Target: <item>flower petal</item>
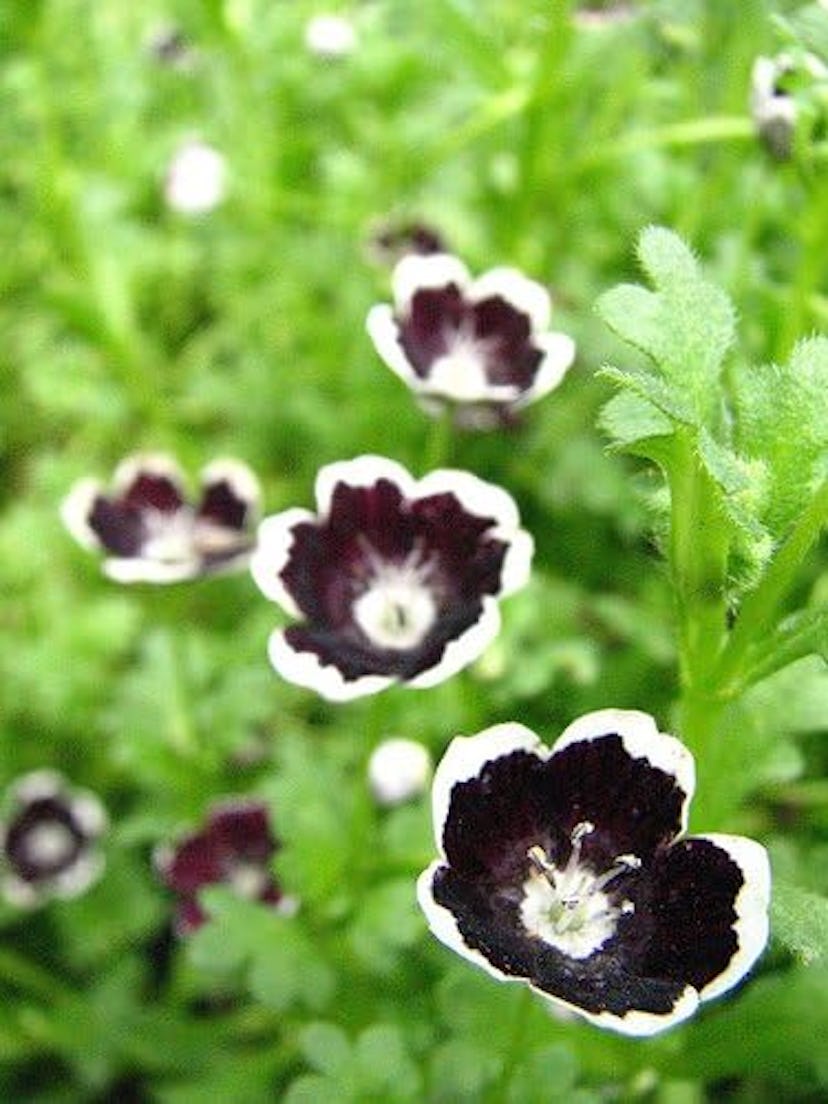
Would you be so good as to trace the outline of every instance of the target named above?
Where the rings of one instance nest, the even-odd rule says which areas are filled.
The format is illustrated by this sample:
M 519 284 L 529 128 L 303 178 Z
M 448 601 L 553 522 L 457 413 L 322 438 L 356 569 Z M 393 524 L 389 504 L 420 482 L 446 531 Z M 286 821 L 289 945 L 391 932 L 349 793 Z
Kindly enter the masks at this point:
M 275 670 L 287 680 L 313 690 L 329 701 L 344 702 L 377 692 L 391 685 L 395 681 L 392 677 L 371 674 L 348 680 L 332 662 L 326 662 L 316 652 L 302 648 L 295 642 L 295 632 L 288 640 L 288 633 L 277 630 L 270 636 L 268 650 L 269 658 Z
M 542 757 L 546 751 L 537 735 L 527 727 L 517 723 L 505 723 L 491 727 L 472 737 L 454 737 L 435 771 L 432 790 L 432 809 L 436 844 L 441 854 L 445 856 L 444 843 L 444 832 L 450 809 L 452 793 L 457 785 L 479 777 L 486 765 L 511 756 L 516 752 L 523 752 Z
M 414 390 L 420 390 L 423 380 L 417 375 L 404 352 L 400 343 L 400 327 L 394 316 L 393 309 L 389 304 L 377 304 L 371 308 L 366 319 L 366 329 L 374 345 L 376 351 L 389 368 L 408 386 Z
M 436 253 L 424 255 L 406 255 L 397 265 L 392 276 L 393 295 L 396 311 L 404 315 L 408 313 L 413 296 L 419 291 L 444 288 L 453 285 L 461 291 L 470 283 L 470 275 L 468 269 L 459 258 L 447 253 Z
M 104 546 L 101 538 L 90 522 L 96 502 L 105 496 L 101 483 L 93 478 L 84 478 L 76 482 L 62 502 L 60 509 L 61 520 L 71 535 L 81 546 L 91 550 L 97 550 Z
M 197 509 L 197 518 L 227 528 L 242 531 L 254 520 L 258 510 L 260 491 L 258 480 L 253 472 L 246 464 L 234 459 L 219 459 L 206 466 L 201 473 L 201 501 Z
M 138 510 L 149 509 L 165 513 L 174 513 L 185 503 L 184 482 L 180 467 L 172 457 L 158 453 L 135 454 L 123 460 L 116 469 L 113 479 L 113 486 L 116 494 L 125 504 Z
M 540 332 L 548 329 L 551 312 L 551 301 L 547 289 L 515 268 L 503 266 L 494 268 L 483 274 L 470 285 L 468 295 L 471 300 L 478 303 L 489 298 L 499 298 L 526 315 L 529 320 L 533 331 Z
M 652 873 L 651 897 L 642 904 L 655 926 L 643 964 L 645 970 L 683 978 L 698 990 L 702 1001 L 717 997 L 735 985 L 750 969 L 764 949 L 768 936 L 768 911 L 770 895 L 770 869 L 766 850 L 754 841 L 742 837 L 715 834 L 682 839 L 656 858 Z
M 340 484 L 348 488 L 374 488 L 379 481 L 385 481 L 394 485 L 398 488 L 402 496 L 407 498 L 413 495 L 416 484 L 407 470 L 400 464 L 390 459 L 376 455 L 367 454 L 345 461 L 335 462 L 322 467 L 317 474 L 315 485 L 315 493 L 318 512 L 324 517 L 330 514 L 334 493 Z
M 284 583 L 280 575 L 290 559 L 294 544 L 296 527 L 303 524 L 315 524 L 315 515 L 303 508 L 292 508 L 262 520 L 259 527 L 256 547 L 250 561 L 250 569 L 255 583 L 266 597 L 275 602 L 293 616 L 300 616 L 301 611 L 294 597 Z
M 533 343 L 542 351 L 542 358 L 539 363 L 531 386 L 521 393 L 516 402 L 516 407 L 522 407 L 530 404 L 556 388 L 563 378 L 574 361 L 576 352 L 575 342 L 568 335 L 557 332 L 550 332 L 534 336 Z
M 136 556 L 131 558 L 112 557 L 104 561 L 103 566 L 104 573 L 112 580 L 121 583 L 128 584 L 145 582 L 159 584 L 175 583 L 196 578 L 201 572 L 201 562 L 197 559 L 165 562 Z

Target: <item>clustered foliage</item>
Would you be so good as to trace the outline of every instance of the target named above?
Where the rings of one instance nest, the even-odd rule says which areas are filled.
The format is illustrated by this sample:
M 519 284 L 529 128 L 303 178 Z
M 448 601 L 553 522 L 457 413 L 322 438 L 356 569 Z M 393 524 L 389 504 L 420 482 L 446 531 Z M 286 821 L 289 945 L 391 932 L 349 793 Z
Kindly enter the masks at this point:
M 0 12 L 3 112 L 0 122 L 0 225 L 10 246 L 0 258 L 0 591 L 0 784 L 46 766 L 100 797 L 109 815 L 105 875 L 85 894 L 31 911 L 0 901 L 0 1097 L 48 1101 L 473 1100 L 807 1100 L 824 1094 L 828 1069 L 819 1041 L 828 1031 L 825 738 L 828 575 L 819 539 L 827 511 L 828 364 L 825 211 L 818 95 L 801 92 L 807 120 L 784 163 L 762 149 L 747 109 L 753 59 L 792 44 L 827 60 L 824 5 L 655 1 L 628 5 L 383 0 L 351 7 L 357 42 L 350 55 L 319 57 L 303 46 L 314 4 L 242 0 L 115 5 L 45 0 Z M 497 986 L 431 940 L 414 900 L 413 881 L 434 855 L 427 797 L 379 808 L 365 776 L 371 752 L 386 736 L 414 737 L 439 757 L 451 736 L 514 719 L 552 737 L 581 713 L 608 705 L 648 710 L 695 752 L 699 775 L 692 830 L 746 833 L 768 844 L 775 873 L 771 947 L 746 989 L 660 1040 L 634 1042 L 554 1019 L 516 986 Z M 473 667 L 439 686 L 333 705 L 276 677 L 265 659 L 275 613 L 246 576 L 205 579 L 162 590 L 117 587 L 61 529 L 57 505 L 78 477 L 108 474 L 128 451 L 168 451 L 194 472 L 216 456 L 237 455 L 259 475 L 267 513 L 308 501 L 319 466 L 365 452 L 394 457 L 418 476 L 447 463 L 509 488 L 537 545 L 531 584 L 508 601 L 501 634 Z M 563 383 L 509 428 L 466 436 L 427 418 L 376 355 L 363 329 L 369 305 L 389 299 L 389 275 L 365 243 L 386 220 L 431 223 L 474 271 L 512 263 L 554 289 L 556 327 L 577 337 L 578 360 Z M 299 909 L 277 913 L 216 886 L 199 895 L 209 920 L 184 941 L 172 934 L 173 896 L 153 870 L 152 853 L 202 826 L 211 807 L 231 796 L 265 803 L 280 843 L 271 872 Z M 185 214 L 164 204 L 165 171 L 177 149 L 198 138 L 223 153 L 227 196 L 213 211 Z M 158 32 L 174 26 L 188 50 L 158 49 Z

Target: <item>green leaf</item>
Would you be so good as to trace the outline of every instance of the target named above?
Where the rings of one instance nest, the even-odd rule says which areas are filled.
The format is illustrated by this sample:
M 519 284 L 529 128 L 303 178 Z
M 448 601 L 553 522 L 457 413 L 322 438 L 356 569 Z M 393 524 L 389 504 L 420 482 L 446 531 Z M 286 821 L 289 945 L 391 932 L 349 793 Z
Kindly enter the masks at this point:
M 622 285 L 604 294 L 598 301 L 597 309 L 609 327 L 629 344 L 646 354 L 655 364 L 663 389 L 661 393 L 645 373 L 638 382 L 638 392 L 671 418 L 714 429 L 719 420 L 720 378 L 723 359 L 733 343 L 735 334 L 734 311 L 726 294 L 706 279 L 691 251 L 676 234 L 663 228 L 649 227 L 640 236 L 638 251 L 641 264 L 655 286 L 655 293 L 632 285 Z M 628 378 L 615 380 L 634 389 L 636 381 Z
M 826 471 L 828 451 L 828 338 L 814 338 L 798 343 L 787 366 L 770 365 L 757 368 L 738 368 L 734 373 L 735 444 L 746 457 L 762 462 L 767 472 L 767 492 L 763 519 L 774 536 L 782 537 L 806 505 Z
M 635 445 L 653 438 L 670 434 L 672 430 L 672 422 L 651 401 L 629 390 L 624 390 L 617 394 L 603 406 L 599 419 L 599 426 L 614 441 L 614 447 L 636 452 Z
M 401 1100 L 414 1099 L 419 1095 L 421 1084 L 419 1072 L 407 1052 L 401 1030 L 396 1024 L 375 1024 L 364 1030 L 359 1036 L 356 1046 L 356 1058 L 360 1085 L 369 1093 L 385 1099 Z
M 828 959 L 828 899 L 815 893 L 800 888 L 791 884 L 775 880 L 771 912 L 772 931 L 775 938 L 803 962 L 807 964 Z
M 307 1025 L 299 1035 L 299 1047 L 309 1064 L 318 1072 L 335 1078 L 341 1075 L 351 1060 L 351 1045 L 346 1035 L 341 1029 L 330 1023 L 316 1022 Z

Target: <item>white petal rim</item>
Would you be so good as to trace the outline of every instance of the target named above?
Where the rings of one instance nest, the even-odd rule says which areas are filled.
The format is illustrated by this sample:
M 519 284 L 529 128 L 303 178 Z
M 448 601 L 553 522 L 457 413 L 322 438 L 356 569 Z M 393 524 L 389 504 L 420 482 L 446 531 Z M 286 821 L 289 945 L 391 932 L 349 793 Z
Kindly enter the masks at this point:
M 426 382 L 417 375 L 405 354 L 399 340 L 400 329 L 389 304 L 378 304 L 371 308 L 366 319 L 366 329 L 377 353 L 388 367 L 413 391 L 420 391 Z
M 397 264 L 392 275 L 393 296 L 396 312 L 404 315 L 408 313 L 414 295 L 421 290 L 445 288 L 454 283 L 462 292 L 470 282 L 470 274 L 464 263 L 454 255 L 446 253 L 436 253 L 425 255 L 406 255 Z
M 175 485 L 183 500 L 185 496 L 185 483 L 182 471 L 178 463 L 171 455 L 164 453 L 149 452 L 130 455 L 120 462 L 116 468 L 113 478 L 113 488 L 117 495 L 125 492 L 139 475 L 144 474 L 168 479 Z
M 534 379 L 530 387 L 520 394 L 515 405 L 521 407 L 528 405 L 554 390 L 561 382 L 574 361 L 576 353 L 576 346 L 574 340 L 564 333 L 551 332 L 534 337 L 533 342 L 543 352 L 543 358 L 538 366 Z
M 524 751 L 543 759 L 548 758 L 549 752 L 535 732 L 523 725 L 513 721 L 493 726 L 471 737 L 457 736 L 452 740 L 436 769 L 432 785 L 432 811 L 436 845 L 440 854 L 444 857 L 443 838 L 444 828 L 450 811 L 451 797 L 454 786 L 479 776 L 485 765 L 518 751 Z
M 62 502 L 60 508 L 60 516 L 64 525 L 72 537 L 84 548 L 95 551 L 102 547 L 102 543 L 90 525 L 89 520 L 95 500 L 105 494 L 102 484 L 94 478 L 83 478 L 74 484 Z
M 68 787 L 65 778 L 58 772 L 50 768 L 42 768 L 28 773 L 17 780 L 10 789 L 15 800 L 23 804 L 27 804 L 35 801 L 65 796 L 67 805 L 71 805 L 71 798 L 68 794 Z
M 484 273 L 471 284 L 468 293 L 470 299 L 474 302 L 479 302 L 490 297 L 499 297 L 520 312 L 529 317 L 532 331 L 537 332 L 548 329 L 551 315 L 551 301 L 549 293 L 544 286 L 526 276 L 516 268 L 504 266 L 494 268 Z
M 200 476 L 201 488 L 223 481 L 228 483 L 234 495 L 248 505 L 251 515 L 255 517 L 258 513 L 261 496 L 261 490 L 258 478 L 248 465 L 234 458 L 221 457 L 211 462 L 202 469 Z
M 692 754 L 678 739 L 668 734 L 660 732 L 653 717 L 637 710 L 603 709 L 586 714 L 569 725 L 552 747 L 552 755 L 575 743 L 600 739 L 613 734 L 620 736 L 625 750 L 633 759 L 644 759 L 653 767 L 673 777 L 684 795 L 682 808 L 681 831 L 686 828 L 690 801 L 695 789 L 695 764 Z
M 144 583 L 161 584 L 170 584 L 194 579 L 201 574 L 201 562 L 197 558 L 173 562 L 164 562 L 138 557 L 123 558 L 107 558 L 103 564 L 103 572 L 113 581 L 124 584 Z
M 498 536 L 510 541 L 520 524 L 518 508 L 512 496 L 505 489 L 486 481 L 467 471 L 459 469 L 438 469 L 429 473 L 418 482 L 414 496 L 418 499 L 441 494 L 453 494 L 466 512 L 481 518 L 490 517 L 496 522 Z
M 715 998 L 726 992 L 739 982 L 753 966 L 766 946 L 769 934 L 769 912 L 771 893 L 771 870 L 767 851 L 761 844 L 745 837 L 712 833 L 688 838 L 706 840 L 722 850 L 739 868 L 743 877 L 743 883 L 734 902 L 736 917 L 733 928 L 738 941 L 737 949 L 724 971 L 700 990 L 700 1000 L 705 1001 Z
M 264 519 L 259 526 L 256 547 L 250 559 L 250 570 L 254 581 L 265 596 L 276 603 L 293 616 L 300 617 L 301 612 L 293 597 L 283 584 L 280 576 L 290 558 L 294 540 L 294 531 L 297 526 L 304 523 L 316 524 L 317 516 L 307 509 L 297 507 L 286 510 Z
M 388 458 L 376 455 L 366 454 L 349 460 L 336 462 L 323 466 L 317 474 L 315 485 L 315 494 L 317 506 L 320 517 L 328 517 L 334 491 L 337 485 L 342 483 L 351 488 L 374 486 L 380 479 L 389 481 L 396 485 L 404 498 L 412 498 L 416 485 L 411 475 L 401 464 Z
M 315 653 L 308 651 L 298 651 L 289 644 L 283 631 L 277 629 L 269 638 L 268 653 L 272 666 L 286 680 L 314 691 L 327 700 L 335 702 L 345 702 L 378 692 L 391 685 L 396 680 L 386 676 L 369 675 L 348 681 L 333 664 L 323 664 Z

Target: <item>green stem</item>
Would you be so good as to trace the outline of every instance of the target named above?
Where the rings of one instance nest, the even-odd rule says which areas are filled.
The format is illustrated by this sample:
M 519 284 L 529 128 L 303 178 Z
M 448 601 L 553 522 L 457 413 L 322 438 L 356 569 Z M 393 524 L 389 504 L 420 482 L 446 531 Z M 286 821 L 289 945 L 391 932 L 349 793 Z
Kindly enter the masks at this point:
M 447 407 L 433 422 L 424 452 L 426 473 L 445 466 L 449 463 L 453 438 L 453 414 L 451 408 Z
M 590 170 L 602 165 L 649 149 L 686 147 L 738 140 L 755 140 L 755 127 L 751 120 L 743 116 L 711 116 L 652 128 L 633 131 L 574 162 L 574 171 Z
M 713 673 L 715 683 L 722 695 L 732 697 L 740 690 L 743 673 L 748 664 L 752 649 L 773 630 L 777 620 L 780 605 L 793 584 L 803 561 L 828 521 L 828 479 L 826 479 L 800 517 L 788 538 L 771 561 L 758 585 L 745 599 L 738 620 L 725 649 Z
M 724 646 L 726 630 L 725 582 L 728 545 L 726 528 L 721 519 L 712 482 L 699 461 L 691 434 L 685 429 L 676 433 L 675 448 L 667 472 L 671 496 L 671 525 L 669 555 L 678 609 L 680 673 L 682 688 L 700 692 L 708 688 L 708 672 Z

